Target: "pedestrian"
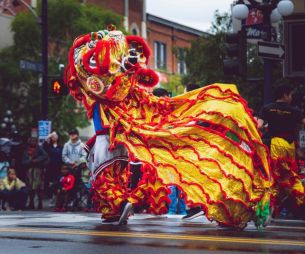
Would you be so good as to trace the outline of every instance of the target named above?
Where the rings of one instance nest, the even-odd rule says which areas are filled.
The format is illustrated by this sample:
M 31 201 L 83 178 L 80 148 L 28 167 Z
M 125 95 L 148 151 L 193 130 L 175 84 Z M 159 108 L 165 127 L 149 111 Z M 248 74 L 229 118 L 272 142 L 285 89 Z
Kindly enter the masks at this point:
M 84 149 L 84 145 L 79 137 L 79 133 L 77 129 L 71 129 L 69 133 L 69 141 L 65 143 L 63 148 L 62 155 L 62 162 L 68 165 L 72 168 L 72 170 L 77 168 L 78 165 L 80 160 L 86 159 L 86 153 Z
M 152 94 L 157 97 L 169 97 L 169 93 L 166 89 L 159 87 L 154 89 Z
M 34 199 L 37 194 L 38 200 L 38 204 L 37 208 L 41 210 L 43 206 L 42 201 L 43 196 L 42 195 L 44 179 L 44 169 L 47 164 L 49 159 L 48 155 L 40 145 L 39 147 L 37 138 L 32 137 L 28 139 L 28 144 L 23 154 L 22 165 L 25 170 L 26 170 L 27 174 L 27 178 L 26 182 L 29 189 L 29 204 L 28 209 L 35 209 Z
M 73 194 L 73 190 L 75 186 L 75 179 L 72 173 L 71 175 L 71 169 L 69 165 L 63 165 L 61 168 L 61 175 L 58 186 L 56 198 L 56 207 L 53 211 L 60 212 L 66 212 L 68 208 L 68 203 Z
M 10 164 L 9 165 L 8 159 L 5 153 L 0 151 L 0 183 L 1 185 L 1 180 L 7 176 L 7 172 L 9 168 Z
M 73 205 L 75 209 L 79 208 L 79 201 L 80 201 L 76 193 L 80 191 L 81 181 L 81 171 L 78 166 L 80 163 L 80 161 L 86 160 L 86 153 L 84 149 L 84 145 L 81 140 L 79 136 L 79 133 L 77 129 L 73 129 L 69 131 L 69 141 L 65 143 L 62 153 L 62 158 L 63 162 L 71 168 L 71 172 L 75 178 L 75 184 L 77 189 L 75 191 L 75 198 L 73 201 Z
M 305 124 L 305 121 L 300 110 L 290 105 L 293 98 L 293 88 L 288 85 L 282 85 L 277 88 L 275 93 L 276 101 L 263 107 L 260 112 L 260 118 L 258 121 L 258 127 L 262 128 L 267 122 L 268 126 L 268 135 L 271 139 L 270 142 L 270 150 L 272 162 L 272 169 L 274 181 L 272 188 L 272 208 L 275 209 L 275 215 L 279 214 L 281 208 L 286 204 L 291 211 L 298 208 L 305 202 L 304 198 L 305 196 L 304 189 L 297 171 L 296 154 L 295 143 L 297 139 L 298 128 L 301 123 Z
M 200 88 L 200 86 L 196 84 L 190 83 L 191 84 L 187 84 L 184 91 L 185 93 L 188 92 L 195 90 Z
M 0 189 L 2 189 L 3 185 L 3 181 L 4 179 L 7 175 L 8 170 L 10 165 L 9 164 L 7 156 L 5 152 L 1 151 L 0 152 Z M 4 200 L 0 197 L 1 205 L 2 210 L 4 210 L 5 209 L 4 204 L 5 204 Z
M 27 139 L 24 143 L 24 141 L 18 131 L 14 131 L 12 137 L 12 145 L 10 155 L 11 159 L 11 163 L 10 165 L 15 168 L 17 174 L 20 179 L 25 182 L 26 180 L 26 173 L 23 169 L 22 164 L 23 151 L 24 152 Z
M 92 184 L 91 183 L 91 174 L 89 168 L 88 168 L 85 160 L 81 160 L 79 163 L 78 168 L 80 169 L 81 173 L 81 184 L 80 189 L 81 195 L 85 204 L 83 208 L 84 211 L 86 212 L 90 211 L 93 207 L 91 199 L 92 194 L 91 191 Z
M 47 196 L 50 200 L 49 202 L 49 206 L 53 206 L 53 204 L 55 200 L 53 185 L 57 182 L 59 178 L 61 173 L 62 159 L 62 152 L 63 148 L 60 144 L 58 135 L 54 130 L 47 138 L 43 145 L 44 150 L 48 153 L 49 157 L 49 162 L 46 167 L 45 180 L 45 189 Z
M 26 187 L 25 183 L 20 180 L 16 175 L 16 172 L 14 168 L 10 168 L 7 173 L 7 176 L 3 179 L 3 183 L 1 187 L 0 195 L 4 202 L 6 202 L 6 206 L 5 210 L 8 211 L 13 210 L 11 209 L 18 210 L 24 210 L 26 203 L 28 194 L 28 190 Z

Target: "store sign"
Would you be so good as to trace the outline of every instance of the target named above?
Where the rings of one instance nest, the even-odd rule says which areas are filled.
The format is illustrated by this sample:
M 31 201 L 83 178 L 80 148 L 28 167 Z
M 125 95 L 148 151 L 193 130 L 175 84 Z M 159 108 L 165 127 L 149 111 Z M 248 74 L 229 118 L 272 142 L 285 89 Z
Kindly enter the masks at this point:
M 247 39 L 251 39 L 260 40 L 264 38 L 264 34 L 263 15 L 262 11 L 252 7 L 248 4 L 249 12 L 247 19 L 242 22 L 242 25 L 245 26 Z M 276 30 L 273 26 L 271 31 L 273 39 L 276 35 Z
M 252 8 L 250 4 L 249 6 L 248 4 L 249 12 L 247 19 L 245 21 L 245 25 L 247 26 L 251 26 L 261 24 L 263 24 L 263 15 L 262 11 L 256 8 Z

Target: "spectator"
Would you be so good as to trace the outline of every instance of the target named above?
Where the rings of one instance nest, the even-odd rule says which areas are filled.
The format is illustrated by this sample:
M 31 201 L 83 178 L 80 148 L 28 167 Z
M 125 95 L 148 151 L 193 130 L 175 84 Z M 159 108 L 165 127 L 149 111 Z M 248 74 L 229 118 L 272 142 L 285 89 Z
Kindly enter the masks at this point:
M 20 179 L 25 182 L 26 180 L 26 173 L 23 169 L 22 164 L 22 158 L 25 147 L 26 142 L 23 142 L 22 138 L 18 132 L 19 131 L 14 131 L 12 137 L 12 141 L 11 154 L 10 152 L 11 158 L 11 163 L 10 165 L 14 168 L 15 168 L 17 174 Z
M 199 85 L 190 83 L 191 84 L 188 84 L 185 88 L 185 92 L 189 92 L 197 89 L 201 87 Z
M 26 204 L 28 193 L 25 183 L 20 180 L 16 175 L 16 173 L 15 169 L 11 168 L 7 171 L 7 175 L 3 180 L 3 186 L 2 184 L 0 195 L 4 202 L 7 202 L 6 210 L 9 211 L 12 209 L 17 210 L 24 210 Z
M 38 145 L 37 138 L 28 138 L 28 144 L 23 154 L 22 164 L 27 173 L 27 185 L 29 189 L 29 196 L 30 200 L 28 209 L 35 209 L 34 200 L 36 193 L 38 197 L 38 209 L 42 209 L 42 194 L 44 175 L 43 169 L 47 165 L 48 161 L 48 156 L 44 149 Z
M 297 170 L 295 143 L 297 136 L 299 124 L 304 123 L 305 121 L 302 117 L 301 111 L 298 109 L 290 105 L 293 97 L 293 88 L 287 85 L 279 86 L 275 92 L 276 98 L 276 102 L 266 105 L 261 109 L 260 118 L 258 121 L 258 127 L 261 128 L 266 123 L 268 123 L 268 135 L 271 139 L 270 144 L 270 151 L 271 155 L 274 184 L 272 187 L 272 209 L 275 209 L 275 213 L 279 213 L 284 204 L 282 200 L 286 200 L 292 211 L 297 209 L 305 202 L 304 197 L 304 187 L 302 186 L 300 178 L 297 173 Z
M 155 88 L 153 91 L 153 95 L 157 97 L 169 97 L 169 94 L 167 90 L 163 88 Z
M 0 186 L 1 184 L 1 180 L 2 180 L 7 176 L 7 172 L 9 168 L 10 163 L 9 165 L 8 159 L 5 153 L 0 151 Z
M 59 185 L 57 191 L 56 207 L 54 211 L 59 212 L 63 212 L 67 211 L 69 199 L 72 197 L 75 184 L 75 180 L 74 176 L 70 173 L 71 168 L 67 165 L 63 165 L 61 168 L 61 177 L 59 181 Z
M 80 160 L 82 159 L 86 159 L 86 153 L 84 149 L 84 146 L 79 137 L 79 133 L 78 133 L 77 129 L 74 129 L 69 132 L 70 140 L 66 143 L 65 143 L 62 154 L 62 159 L 64 163 L 68 165 L 73 169 L 75 169 L 78 165 Z
M 81 191 L 85 198 L 86 206 L 83 211 L 87 211 L 91 210 L 92 206 L 91 197 L 91 190 L 90 192 L 91 186 L 91 176 L 90 171 L 88 168 L 85 160 L 81 160 L 79 165 L 78 167 L 81 171 Z
M 63 148 L 62 147 L 59 143 L 59 139 L 57 134 L 56 132 L 52 132 L 48 137 L 44 143 L 43 146 L 44 150 L 48 153 L 49 157 L 49 162 L 47 166 L 46 165 L 45 182 L 45 188 L 47 196 L 51 199 L 50 202 L 52 202 L 53 193 L 53 189 L 52 186 L 57 182 L 59 178 L 61 173 L 62 159 L 62 152 Z
M 3 185 L 3 181 L 6 176 L 7 178 L 7 173 L 9 168 L 9 164 L 8 159 L 5 153 L 6 152 L 0 151 L 0 189 L 2 189 Z M 0 200 L 2 201 L 2 206 L 1 204 L 2 210 L 6 209 L 4 207 L 4 201 L 3 201 L 0 196 Z

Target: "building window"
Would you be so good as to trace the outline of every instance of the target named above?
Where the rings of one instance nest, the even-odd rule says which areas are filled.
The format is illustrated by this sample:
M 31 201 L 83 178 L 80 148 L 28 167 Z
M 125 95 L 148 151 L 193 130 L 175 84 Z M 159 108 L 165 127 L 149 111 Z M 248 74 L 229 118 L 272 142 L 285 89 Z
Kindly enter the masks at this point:
M 161 42 L 155 41 L 154 44 L 154 57 L 155 63 L 154 65 L 155 69 L 166 69 L 166 44 L 165 44 Z
M 133 35 L 140 35 L 140 31 L 138 26 L 134 21 L 130 26 L 130 30 L 132 34 Z
M 187 74 L 186 63 L 185 61 L 186 57 L 186 50 L 182 48 L 179 48 L 177 54 L 177 70 L 178 74 L 185 75 Z

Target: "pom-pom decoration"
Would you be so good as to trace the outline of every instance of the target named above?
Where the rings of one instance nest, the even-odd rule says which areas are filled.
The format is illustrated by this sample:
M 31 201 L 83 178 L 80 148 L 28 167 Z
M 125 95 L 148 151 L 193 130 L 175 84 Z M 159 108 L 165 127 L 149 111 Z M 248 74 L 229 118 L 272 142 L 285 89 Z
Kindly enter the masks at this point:
M 141 85 L 145 87 L 153 87 L 157 85 L 159 81 L 159 76 L 151 69 L 139 69 L 136 76 L 137 78 L 137 82 Z

